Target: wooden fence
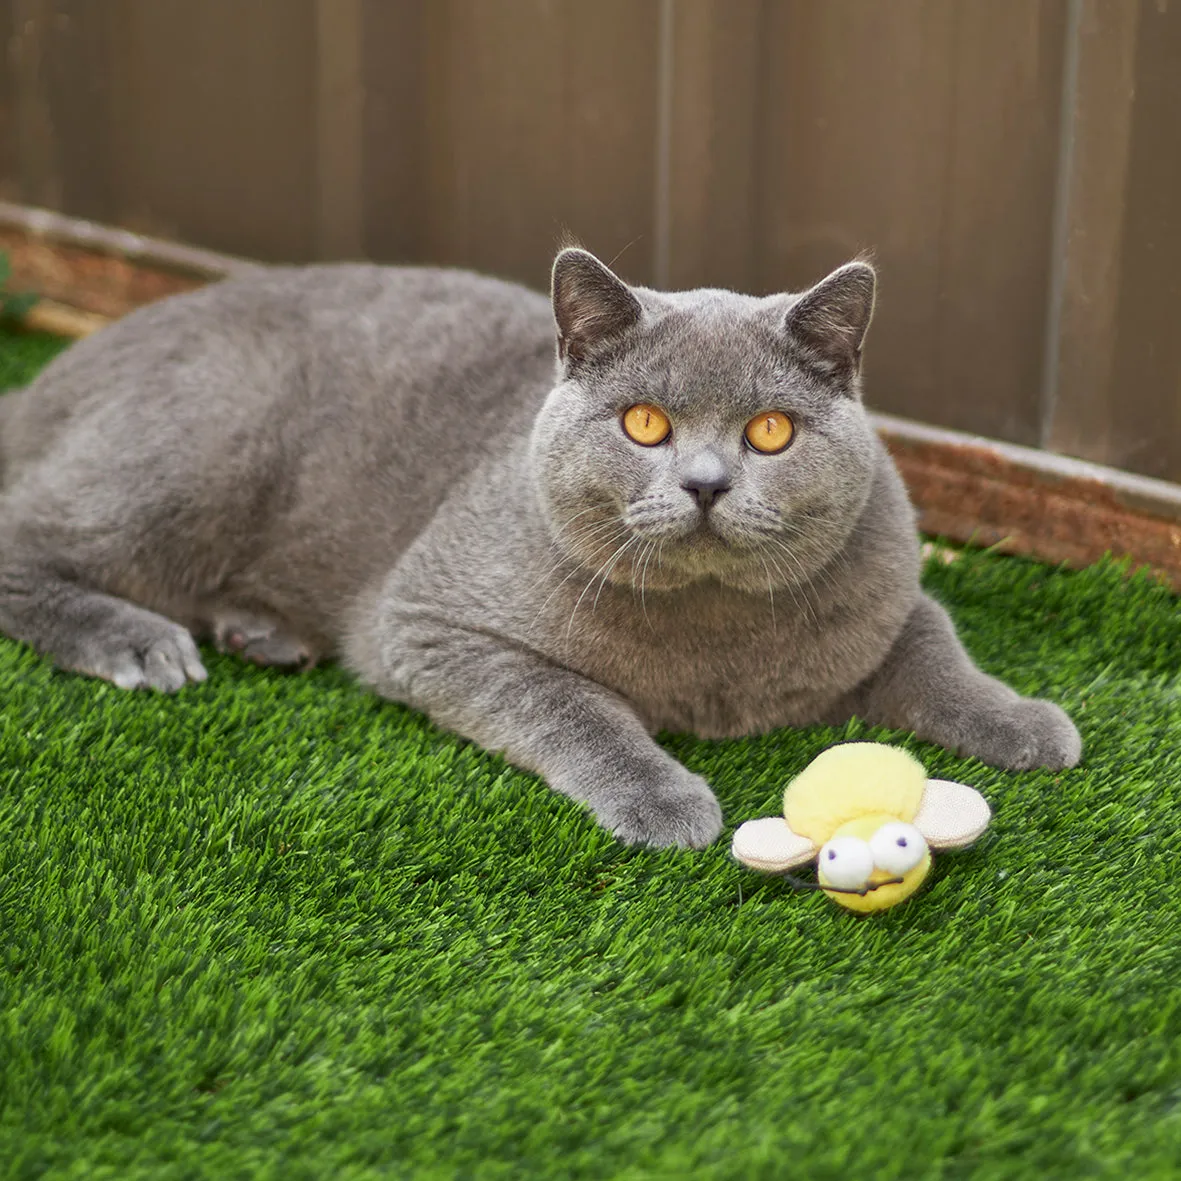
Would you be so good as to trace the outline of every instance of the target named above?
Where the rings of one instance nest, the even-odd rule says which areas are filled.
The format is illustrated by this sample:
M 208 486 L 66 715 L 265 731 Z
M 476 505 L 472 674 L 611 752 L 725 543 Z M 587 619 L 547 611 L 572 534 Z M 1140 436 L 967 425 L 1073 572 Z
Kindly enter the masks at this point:
M 1181 480 L 1181 0 L 23 0 L 0 0 L 0 197 L 242 255 L 277 261 L 353 257 L 469 265 L 543 286 L 555 240 L 569 230 L 635 281 L 667 286 L 724 285 L 755 292 L 803 287 L 857 251 L 871 247 L 881 268 L 881 298 L 866 360 L 871 403 L 899 415 Z

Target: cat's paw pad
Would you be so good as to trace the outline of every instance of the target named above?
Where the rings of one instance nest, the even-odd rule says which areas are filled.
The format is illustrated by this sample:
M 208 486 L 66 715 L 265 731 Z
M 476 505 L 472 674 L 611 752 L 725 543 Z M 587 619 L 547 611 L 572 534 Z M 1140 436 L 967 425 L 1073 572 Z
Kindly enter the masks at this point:
M 93 643 L 81 671 L 105 679 L 123 690 L 149 689 L 174 693 L 188 683 L 205 681 L 207 674 L 192 636 L 186 629 L 161 618 L 157 621 L 148 618 L 124 632 Z
M 985 749 L 979 752 L 969 751 L 989 763 L 1010 770 L 1024 770 L 1038 768 L 1061 770 L 1075 766 L 1081 758 L 1082 742 L 1079 732 L 1065 712 L 1054 703 L 1041 699 L 1019 698 L 1000 716 L 991 720 L 987 730 Z
M 315 655 L 308 645 L 279 626 L 260 619 L 241 615 L 235 615 L 217 620 L 214 630 L 215 645 L 222 653 L 236 653 L 249 662 L 260 666 L 302 671 L 309 669 L 316 663 Z
M 638 788 L 617 799 L 600 818 L 613 834 L 626 843 L 656 847 L 705 848 L 717 838 L 722 828 L 722 812 L 717 800 L 705 780 L 686 771 L 674 782 Z

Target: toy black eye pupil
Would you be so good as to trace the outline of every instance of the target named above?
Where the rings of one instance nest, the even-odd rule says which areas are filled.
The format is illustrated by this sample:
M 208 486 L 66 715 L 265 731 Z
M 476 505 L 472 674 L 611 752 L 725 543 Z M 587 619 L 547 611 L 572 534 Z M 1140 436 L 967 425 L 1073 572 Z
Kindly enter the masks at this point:
M 896 842 L 897 846 L 901 848 L 906 848 L 908 843 L 907 838 L 903 837 L 899 837 Z
M 835 850 L 829 849 L 827 856 L 830 861 L 836 858 L 836 854 Z

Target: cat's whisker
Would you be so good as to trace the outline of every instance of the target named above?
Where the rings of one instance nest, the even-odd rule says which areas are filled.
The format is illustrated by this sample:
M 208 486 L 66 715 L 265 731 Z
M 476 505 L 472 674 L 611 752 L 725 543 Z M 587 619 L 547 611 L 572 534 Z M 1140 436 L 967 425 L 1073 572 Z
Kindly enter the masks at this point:
M 617 552 L 615 557 L 608 568 L 601 576 L 599 588 L 592 605 L 592 615 L 597 608 L 597 604 L 602 593 L 606 586 L 612 572 L 620 559 L 632 543 L 639 540 L 638 536 L 633 536 L 630 540 L 623 545 Z
M 539 608 L 529 626 L 530 634 L 551 601 L 572 578 L 585 571 L 585 567 L 566 555 L 562 555 L 534 585 L 534 588 L 557 571 L 565 561 L 574 561 L 572 568 L 553 588 Z M 612 534 L 605 535 L 601 543 L 604 547 L 615 545 L 627 532 L 624 528 L 615 523 L 616 527 Z M 591 535 L 601 527 L 597 526 L 591 530 Z
M 640 547 L 638 555 L 633 555 L 630 563 L 631 567 L 628 579 L 629 584 L 631 588 L 633 602 L 637 600 L 639 566 L 647 546 L 647 540 L 641 535 L 637 535 L 640 542 Z
M 578 568 L 585 569 L 588 565 L 592 553 L 612 549 L 619 540 L 632 532 L 617 519 L 588 526 L 580 534 L 572 538 L 560 554 L 554 568 L 555 569 L 564 562 L 574 562 Z
M 623 543 L 605 563 L 591 576 L 573 608 L 567 626 L 565 638 L 566 649 L 568 654 L 571 634 L 576 614 L 582 602 L 595 582 L 605 570 L 608 576 L 612 564 L 637 538 L 633 535 Z
M 612 521 L 589 527 L 570 543 L 573 548 L 582 548 L 594 546 L 606 546 L 612 543 L 607 539 L 627 535 L 630 531 L 618 521 Z M 567 553 L 567 557 L 577 560 L 577 556 Z
M 639 589 L 638 581 L 640 570 L 640 565 L 651 542 L 641 534 L 637 534 L 641 543 L 639 554 L 632 557 L 629 581 L 631 586 L 633 602 L 636 600 L 636 594 Z
M 764 567 L 767 576 L 773 635 L 777 635 L 777 629 L 774 600 L 773 583 L 771 573 L 765 558 L 761 555 L 759 555 Z
M 827 552 L 821 555 L 822 561 L 817 564 L 816 576 L 823 580 L 836 594 L 840 594 L 840 588 L 829 568 L 833 566 L 847 574 L 852 571 L 852 562 L 846 551 L 840 550 L 834 554 Z M 831 527 L 836 523 L 829 518 L 812 512 L 803 511 L 795 514 L 797 520 L 785 519 L 780 532 L 792 538 L 814 538 L 817 534 L 817 529 L 813 529 L 810 534 L 798 523 L 800 519 L 814 526 Z
M 580 548 L 593 541 L 598 535 L 609 533 L 616 530 L 622 530 L 626 532 L 626 526 L 615 517 L 606 521 L 594 522 L 584 526 L 577 532 L 564 539 L 557 537 L 551 541 L 551 548 L 561 551 L 564 556 L 570 556 L 570 551 Z
M 793 605 L 797 611 L 803 615 L 806 621 L 811 614 L 814 622 L 814 614 L 811 610 L 811 604 L 801 583 L 798 576 L 784 569 L 779 560 L 770 552 L 764 552 L 762 555 L 775 570 L 783 587 L 791 596 Z M 785 549 L 781 555 L 785 561 L 794 562 L 794 556 Z
M 645 584 L 647 569 L 654 552 L 657 550 L 659 543 L 655 541 L 649 543 L 649 548 L 646 549 L 641 572 L 640 589 L 641 604 L 645 620 L 650 629 L 654 630 L 648 615 L 646 607 Z
M 809 577 L 813 581 L 820 579 L 834 596 L 839 596 L 841 592 L 840 586 L 828 567 L 837 563 L 847 574 L 852 568 L 851 562 L 846 553 L 839 552 L 834 555 L 826 555 L 825 561 L 817 564 Z M 803 532 L 798 526 L 794 526 L 789 530 L 785 530 L 792 536 L 803 536 Z
M 835 596 L 840 594 L 840 590 L 839 585 L 828 570 L 826 566 L 822 565 L 817 568 L 816 574 L 824 583 L 831 595 Z
M 562 532 L 570 529 L 574 519 L 561 526 L 550 541 L 549 548 L 556 556 L 552 565 L 539 581 L 544 581 L 565 562 L 573 562 L 580 567 L 585 567 L 586 561 L 580 560 L 578 551 L 588 548 L 613 545 L 617 539 L 628 532 L 627 527 L 616 516 L 606 520 L 591 522 L 563 539 Z
M 801 594 L 813 627 L 819 628 L 819 620 L 815 605 L 809 597 L 807 575 L 802 563 L 799 559 L 781 539 L 775 539 L 774 543 L 784 558 L 795 572 L 795 577 L 789 584 L 795 599 L 794 588 L 798 587 Z
M 576 572 L 584 570 L 598 562 L 602 554 L 613 550 L 631 531 L 616 521 L 595 526 L 579 536 L 573 549 L 564 550 L 556 558 L 552 570 L 558 569 L 572 562 Z
M 609 512 L 607 519 L 601 522 L 591 522 L 590 529 L 603 525 L 612 524 L 619 524 L 619 518 L 604 506 L 597 504 L 581 511 L 559 525 L 553 532 L 551 543 L 555 545 L 560 544 L 563 534 L 571 530 L 577 521 L 588 514 L 594 512 Z
M 600 533 L 623 528 L 619 519 L 609 519 L 603 521 L 591 522 L 580 527 L 576 533 L 572 529 L 573 522 L 568 522 L 555 531 L 549 542 L 549 552 L 557 554 L 555 566 L 571 558 L 571 550 L 585 543 Z M 562 536 L 567 531 L 571 531 L 569 536 Z
M 806 617 L 806 611 L 801 611 L 801 605 L 800 600 L 796 593 L 796 585 L 794 580 L 788 576 L 775 558 L 769 554 L 764 557 L 775 570 L 779 577 L 781 582 L 791 597 L 793 606 Z M 805 607 L 808 602 L 805 598 Z
M 571 564 L 571 568 L 563 578 L 550 591 L 530 626 L 534 625 L 550 601 L 570 579 L 585 571 L 586 566 L 567 554 L 561 554 L 536 578 L 525 594 L 529 597 L 556 574 L 564 564 Z M 605 537 L 603 544 L 609 546 L 614 545 L 622 535 L 622 530 L 613 537 Z

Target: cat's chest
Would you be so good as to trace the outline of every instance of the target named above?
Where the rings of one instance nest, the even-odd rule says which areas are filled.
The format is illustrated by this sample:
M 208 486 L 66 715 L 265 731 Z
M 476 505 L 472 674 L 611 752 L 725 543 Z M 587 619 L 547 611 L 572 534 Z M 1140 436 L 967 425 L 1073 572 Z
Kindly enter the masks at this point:
M 689 731 L 705 737 L 734 736 L 816 721 L 863 675 L 862 666 L 881 659 L 870 636 L 862 635 L 831 605 L 783 593 L 774 600 L 711 587 L 689 594 L 651 597 L 642 603 L 627 590 L 613 589 L 596 604 L 584 602 L 572 612 L 560 642 L 566 663 L 627 698 L 652 730 Z

